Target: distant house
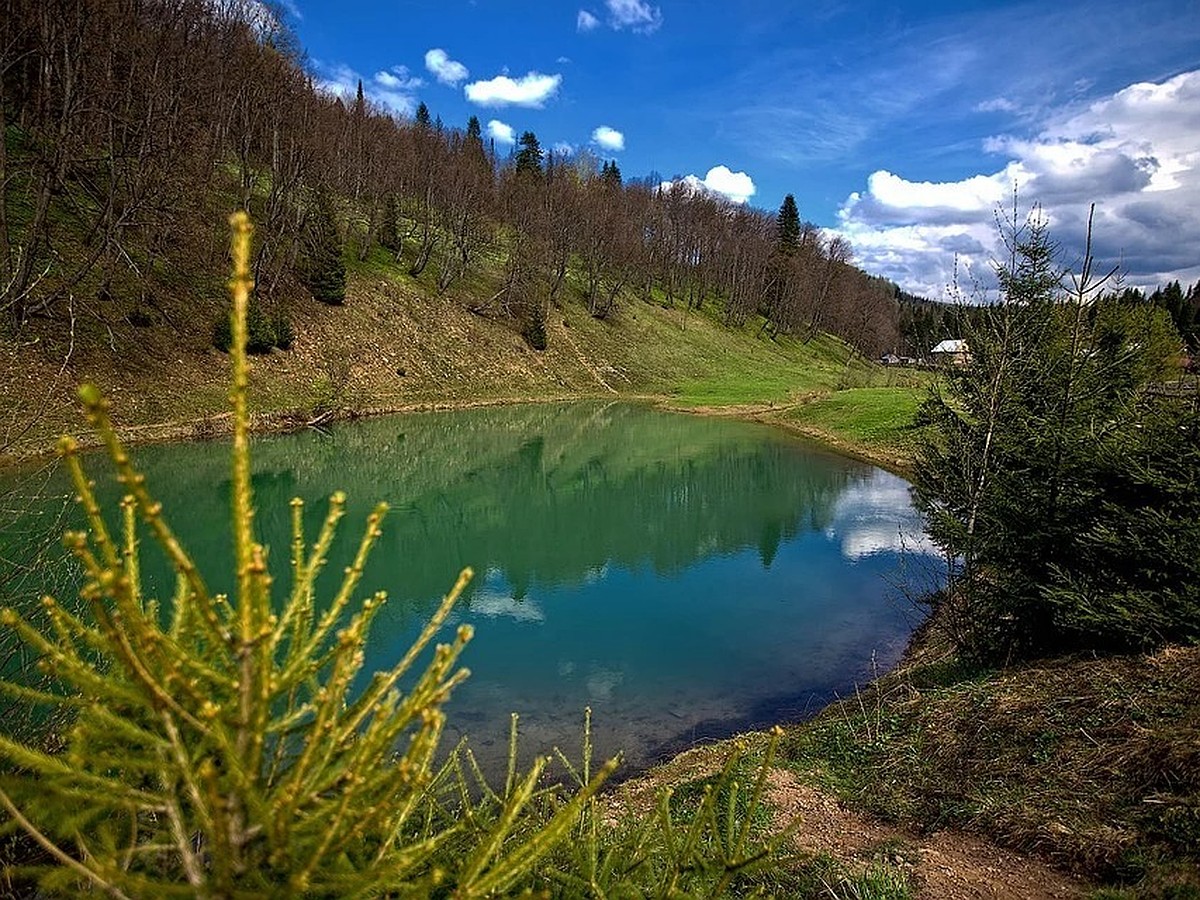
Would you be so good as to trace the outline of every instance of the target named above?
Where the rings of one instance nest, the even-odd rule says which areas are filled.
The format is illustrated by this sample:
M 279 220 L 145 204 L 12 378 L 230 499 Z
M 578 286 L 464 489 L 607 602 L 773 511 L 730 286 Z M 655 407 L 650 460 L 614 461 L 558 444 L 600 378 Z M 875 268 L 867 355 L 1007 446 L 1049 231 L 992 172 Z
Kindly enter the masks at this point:
M 936 365 L 964 365 L 969 362 L 970 354 L 967 341 L 959 339 L 948 339 L 942 341 L 931 350 L 930 354 L 932 362 Z
M 879 358 L 879 364 L 886 366 L 894 366 L 903 364 L 903 358 L 893 353 L 886 353 Z

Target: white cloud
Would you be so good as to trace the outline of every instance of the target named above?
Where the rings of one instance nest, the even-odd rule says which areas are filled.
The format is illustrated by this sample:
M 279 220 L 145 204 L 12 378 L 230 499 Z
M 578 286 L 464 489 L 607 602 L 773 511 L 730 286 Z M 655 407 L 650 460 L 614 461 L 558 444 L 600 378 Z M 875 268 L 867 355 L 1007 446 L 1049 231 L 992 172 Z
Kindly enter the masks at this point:
M 487 123 L 487 134 L 498 144 L 509 146 L 514 145 L 516 141 L 515 132 L 513 127 L 499 120 L 493 119 Z
M 397 65 L 386 71 L 380 71 L 370 78 L 365 78 L 355 70 L 343 64 L 328 65 L 317 62 L 315 66 L 320 76 L 317 82 L 317 88 L 340 99 L 347 104 L 353 102 L 357 94 L 358 83 L 362 82 L 365 96 L 370 100 L 396 114 L 406 116 L 412 114 L 417 104 L 413 91 L 423 84 L 422 79 L 411 77 L 406 67 Z
M 373 76 L 373 80 L 382 90 L 397 91 L 409 91 L 423 86 L 424 82 L 421 78 L 411 76 L 406 66 L 394 66 L 388 71 L 379 71 Z
M 440 83 L 454 87 L 467 79 L 469 75 L 468 69 L 461 63 L 451 59 L 445 50 L 438 48 L 434 48 L 427 51 L 424 58 L 426 68 Z
M 470 599 L 468 610 L 470 614 L 484 616 L 489 618 L 508 617 L 520 622 L 539 623 L 545 621 L 545 615 L 536 602 L 528 599 L 518 600 L 507 594 L 486 589 Z
M 568 142 L 561 141 L 554 144 L 552 149 L 556 156 L 561 157 L 573 156 L 576 152 L 576 147 Z
M 620 152 L 625 150 L 625 139 L 623 133 L 606 125 L 596 127 L 592 134 L 592 139 L 600 148 L 613 152 Z
M 600 23 L 598 18 L 590 12 L 581 8 L 577 15 L 577 30 L 580 32 L 589 32 L 598 27 Z
M 973 108 L 978 112 L 1016 112 L 1019 108 L 1015 102 L 1005 97 L 996 97 L 979 103 Z
M 851 241 L 858 260 L 867 270 L 893 279 L 909 290 L 940 298 L 954 276 L 955 261 L 989 287 L 991 259 L 1002 257 L 993 217 L 998 206 L 1009 208 L 1015 186 L 1022 206 L 1040 203 L 1068 263 L 1082 251 L 1089 204 L 1096 203 L 1093 251 L 1101 263 L 1121 263 L 1129 285 L 1148 286 L 1177 278 L 1186 282 L 1200 277 L 1200 262 L 1194 250 L 1200 243 L 1200 143 L 1200 69 L 1157 83 L 1137 83 L 1075 112 L 1046 121 L 1033 136 L 996 136 L 985 141 L 984 149 L 1008 158 L 1000 169 L 952 182 L 913 182 L 883 170 L 870 175 L 865 192 L 851 194 L 840 209 L 838 231 Z
M 649 33 L 658 29 L 662 23 L 661 9 L 641 0 L 606 0 L 606 6 L 609 12 L 609 24 L 615 29 L 629 28 L 639 33 Z
M 691 191 L 721 195 L 736 204 L 745 204 L 756 192 L 756 188 L 750 176 L 744 172 L 734 172 L 724 165 L 719 165 L 710 169 L 703 180 L 695 175 L 689 175 L 673 182 L 663 182 L 661 187 L 668 189 L 678 186 L 682 186 Z
M 465 86 L 465 94 L 469 101 L 482 106 L 499 107 L 510 105 L 539 108 L 557 92 L 562 80 L 562 75 L 544 75 L 535 71 L 515 80 L 507 75 L 500 75 L 490 80 L 473 82 Z

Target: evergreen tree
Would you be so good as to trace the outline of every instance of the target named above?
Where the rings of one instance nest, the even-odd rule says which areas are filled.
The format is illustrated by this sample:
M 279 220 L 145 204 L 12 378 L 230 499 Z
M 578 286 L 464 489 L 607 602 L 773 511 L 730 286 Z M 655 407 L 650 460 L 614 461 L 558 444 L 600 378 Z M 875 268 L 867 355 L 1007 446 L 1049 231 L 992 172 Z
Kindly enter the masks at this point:
M 524 336 L 532 349 L 544 352 L 548 345 L 547 322 L 547 312 L 544 303 L 535 301 L 528 312 L 528 318 L 523 331 Z
M 622 183 L 622 174 L 614 159 L 613 161 L 604 162 L 601 172 L 601 180 L 610 187 L 619 187 Z
M 392 252 L 399 252 L 399 205 L 397 197 L 393 194 L 389 194 L 384 200 L 379 235 L 379 244 Z
M 515 168 L 518 173 L 539 176 L 543 173 L 542 159 L 543 152 L 536 136 L 532 131 L 525 131 L 521 136 L 519 142 L 519 149 L 515 158 Z
M 303 257 L 300 261 L 300 276 L 316 300 L 331 305 L 341 305 L 345 298 L 346 273 L 341 239 L 332 202 L 328 194 L 321 190 L 310 209 L 307 224 Z
M 466 132 L 466 138 L 468 142 L 482 147 L 482 138 L 481 123 L 477 116 L 473 115 L 468 120 Z
M 357 84 L 356 98 L 352 113 L 354 119 L 356 123 L 361 122 L 365 114 L 365 100 L 363 84 L 360 78 Z
M 793 253 L 799 247 L 801 234 L 801 226 L 797 204 L 793 195 L 787 194 L 781 206 L 776 221 L 776 244 L 781 253 Z
M 415 123 L 422 128 L 430 128 L 432 123 L 431 118 L 431 114 L 426 104 L 423 100 L 418 106 L 415 115 Z
M 956 563 L 949 588 L 947 617 L 966 654 L 993 661 L 1071 650 L 1145 647 L 1167 640 L 1200 638 L 1200 605 L 1195 552 L 1180 553 L 1172 536 L 1194 534 L 1200 477 L 1195 454 L 1181 457 L 1191 426 L 1181 428 L 1174 400 L 1158 402 L 1146 389 L 1170 371 L 1178 343 L 1165 313 L 1150 306 L 1127 306 L 1117 298 L 1097 299 L 1103 281 L 1090 281 L 1091 259 L 1065 290 L 1045 223 L 1035 218 L 1009 232 L 1010 262 L 998 270 L 1002 302 L 963 322 L 971 362 L 947 373 L 945 386 L 922 407 L 921 420 L 928 425 L 918 454 L 915 486 L 933 538 Z M 1165 525 L 1158 547 L 1149 538 L 1148 519 Z M 1113 553 L 1112 542 L 1128 541 L 1128 553 Z M 1157 490 L 1164 505 L 1145 505 Z

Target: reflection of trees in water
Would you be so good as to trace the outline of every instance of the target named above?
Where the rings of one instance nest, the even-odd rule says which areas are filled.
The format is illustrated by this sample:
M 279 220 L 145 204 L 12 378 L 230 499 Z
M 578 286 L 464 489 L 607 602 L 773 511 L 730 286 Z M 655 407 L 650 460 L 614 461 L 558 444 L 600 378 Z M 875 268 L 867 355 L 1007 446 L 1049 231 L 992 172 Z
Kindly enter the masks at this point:
M 853 462 L 807 453 L 762 427 L 660 412 L 624 404 L 575 404 L 498 408 L 379 419 L 337 429 L 332 438 L 306 433 L 257 442 L 254 483 L 262 537 L 271 548 L 276 577 L 284 577 L 289 541 L 288 501 L 297 494 L 307 499 L 306 523 L 311 541 L 325 513 L 324 497 L 340 488 L 350 497 L 342 538 L 328 570 L 336 573 L 352 557 L 361 522 L 376 499 L 386 498 L 393 506 L 368 576 L 368 586 L 385 586 L 396 599 L 426 600 L 442 593 L 462 565 L 499 569 L 518 598 L 533 584 L 575 585 L 607 563 L 627 568 L 649 566 L 661 573 L 674 573 L 704 557 L 755 547 L 769 566 L 782 543 L 803 532 L 827 527 L 840 492 L 870 470 Z M 221 575 L 213 589 L 229 589 L 227 444 L 143 448 L 138 454 L 169 515 L 205 571 Z M 118 495 L 115 486 L 100 483 L 111 502 Z

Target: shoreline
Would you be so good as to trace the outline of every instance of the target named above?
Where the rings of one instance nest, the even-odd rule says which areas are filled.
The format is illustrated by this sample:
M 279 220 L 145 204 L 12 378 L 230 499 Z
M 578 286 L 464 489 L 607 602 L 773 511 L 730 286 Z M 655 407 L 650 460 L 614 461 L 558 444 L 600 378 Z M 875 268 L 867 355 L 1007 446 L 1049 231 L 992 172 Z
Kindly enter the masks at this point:
M 679 404 L 674 396 L 663 394 L 644 394 L 573 393 L 541 396 L 476 397 L 447 400 L 425 400 L 384 406 L 346 407 L 316 415 L 298 408 L 253 412 L 250 416 L 251 434 L 256 435 L 283 434 L 340 423 L 387 416 L 544 403 L 551 404 L 600 400 L 648 404 L 665 411 L 716 418 L 732 418 L 771 426 L 826 450 L 876 466 L 908 480 L 912 478 L 912 458 L 855 443 L 826 431 L 784 418 L 788 412 L 802 407 L 808 400 L 785 404 L 737 404 L 725 406 L 688 406 Z M 117 425 L 117 436 L 127 446 L 208 441 L 222 438 L 232 434 L 232 413 L 224 412 L 199 418 L 133 425 Z M 40 450 L 0 453 L 0 475 L 17 473 L 25 467 L 55 458 L 57 452 L 52 445 Z M 93 451 L 102 444 L 92 433 L 73 435 L 82 451 Z

